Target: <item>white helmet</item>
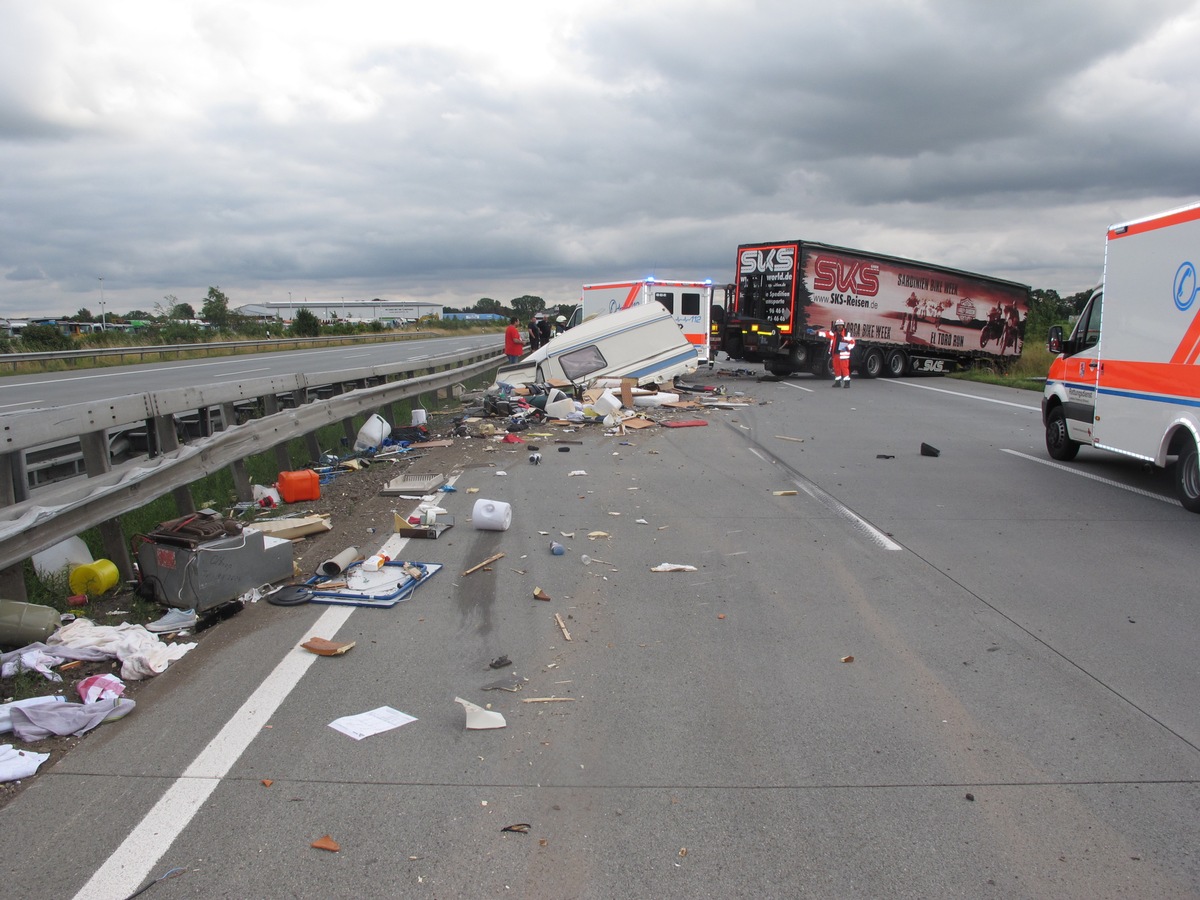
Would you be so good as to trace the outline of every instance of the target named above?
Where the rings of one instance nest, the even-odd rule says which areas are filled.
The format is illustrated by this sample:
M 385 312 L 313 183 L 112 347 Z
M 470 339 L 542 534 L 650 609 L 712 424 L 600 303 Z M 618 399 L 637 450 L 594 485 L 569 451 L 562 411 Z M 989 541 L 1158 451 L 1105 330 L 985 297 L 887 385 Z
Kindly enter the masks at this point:
M 844 326 L 845 324 L 844 320 L 840 318 L 839 318 L 835 320 L 834 326 Z
M 566 317 L 562 315 L 558 315 L 556 318 L 556 322 L 557 322 L 561 323 L 566 322 Z

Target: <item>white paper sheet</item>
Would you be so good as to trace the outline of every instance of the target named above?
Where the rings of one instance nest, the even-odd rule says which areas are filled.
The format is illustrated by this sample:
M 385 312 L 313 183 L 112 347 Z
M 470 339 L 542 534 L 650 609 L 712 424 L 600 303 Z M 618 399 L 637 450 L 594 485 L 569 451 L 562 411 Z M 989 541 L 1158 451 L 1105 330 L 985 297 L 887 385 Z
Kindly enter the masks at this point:
M 383 706 L 373 710 L 358 714 L 339 718 L 328 724 L 330 727 L 357 740 L 402 726 L 416 720 L 416 718 L 387 706 Z

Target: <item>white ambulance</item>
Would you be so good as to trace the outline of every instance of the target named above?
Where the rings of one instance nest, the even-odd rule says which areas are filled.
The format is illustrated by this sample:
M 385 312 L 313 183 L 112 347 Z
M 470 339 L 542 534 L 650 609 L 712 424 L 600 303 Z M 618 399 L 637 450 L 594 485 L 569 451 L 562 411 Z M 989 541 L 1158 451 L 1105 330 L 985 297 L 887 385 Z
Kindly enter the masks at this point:
M 700 363 L 709 362 L 709 342 L 713 286 L 711 280 L 699 281 L 673 281 L 648 278 L 638 281 L 609 282 L 583 285 L 580 303 L 572 315 L 568 328 L 595 316 L 607 314 L 622 309 L 657 301 L 669 311 L 689 342 L 695 347 Z
M 1200 284 L 1196 271 L 1200 261 L 1200 203 L 1110 227 L 1107 237 L 1103 283 L 1092 296 L 1068 339 L 1060 326 L 1049 329 L 1048 348 L 1059 355 L 1051 365 L 1042 402 L 1047 451 L 1056 460 L 1070 461 L 1084 444 L 1165 467 L 1173 461 L 1179 500 L 1188 511 L 1200 512 Z

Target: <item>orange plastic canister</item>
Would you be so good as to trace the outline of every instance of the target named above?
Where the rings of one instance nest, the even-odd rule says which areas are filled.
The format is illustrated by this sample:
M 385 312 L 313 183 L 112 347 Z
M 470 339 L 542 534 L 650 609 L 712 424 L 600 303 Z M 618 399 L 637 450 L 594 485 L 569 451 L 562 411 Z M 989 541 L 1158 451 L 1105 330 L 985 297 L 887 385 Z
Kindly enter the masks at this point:
M 287 503 L 302 502 L 320 499 L 320 487 L 318 474 L 311 470 L 300 470 L 279 473 L 277 487 L 281 498 Z

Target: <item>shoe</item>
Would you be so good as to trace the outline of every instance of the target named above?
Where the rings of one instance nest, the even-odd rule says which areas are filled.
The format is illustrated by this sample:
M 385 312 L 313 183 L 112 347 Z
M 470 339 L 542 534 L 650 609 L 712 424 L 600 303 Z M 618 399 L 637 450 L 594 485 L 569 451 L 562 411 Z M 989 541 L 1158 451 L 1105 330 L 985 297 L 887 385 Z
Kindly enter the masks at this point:
M 197 615 L 193 609 L 184 610 L 178 609 L 172 609 L 160 619 L 145 625 L 146 630 L 152 633 L 159 634 L 178 631 L 195 626 L 197 622 Z
M 846 378 L 843 383 L 843 386 L 848 389 L 850 386 L 850 379 Z
M 839 387 L 840 383 L 840 379 L 839 378 L 835 378 L 831 385 L 832 388 L 835 388 Z

